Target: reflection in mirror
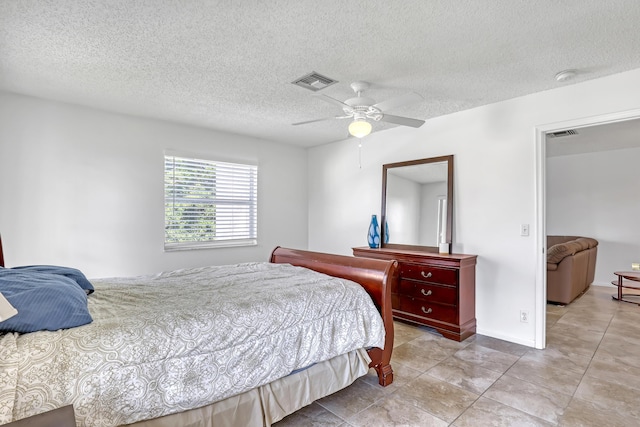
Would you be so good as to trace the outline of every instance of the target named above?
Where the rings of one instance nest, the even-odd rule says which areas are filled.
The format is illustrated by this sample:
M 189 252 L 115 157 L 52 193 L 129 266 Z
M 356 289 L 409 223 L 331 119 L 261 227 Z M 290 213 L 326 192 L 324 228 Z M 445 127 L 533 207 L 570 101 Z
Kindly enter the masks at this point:
M 383 246 L 415 246 L 437 248 L 440 243 L 451 243 L 451 230 L 453 183 L 453 155 L 433 158 L 416 160 L 383 165 L 382 238 Z

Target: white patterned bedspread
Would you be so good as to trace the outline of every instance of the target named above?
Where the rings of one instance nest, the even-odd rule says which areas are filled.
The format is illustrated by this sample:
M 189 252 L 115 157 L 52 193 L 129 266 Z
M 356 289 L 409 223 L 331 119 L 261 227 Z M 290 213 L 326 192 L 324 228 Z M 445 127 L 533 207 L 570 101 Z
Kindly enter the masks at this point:
M 355 349 L 369 346 L 384 347 L 384 330 L 382 320 L 367 293 L 358 284 L 289 265 L 264 263 L 247 263 L 231 266 L 219 266 L 182 270 L 145 277 L 92 280 L 97 292 L 89 296 L 89 308 L 95 322 L 81 327 L 53 332 L 0 335 L 0 424 L 72 403 L 79 425 L 96 426 L 115 426 L 202 406 L 265 384 L 288 374 L 292 371 Z

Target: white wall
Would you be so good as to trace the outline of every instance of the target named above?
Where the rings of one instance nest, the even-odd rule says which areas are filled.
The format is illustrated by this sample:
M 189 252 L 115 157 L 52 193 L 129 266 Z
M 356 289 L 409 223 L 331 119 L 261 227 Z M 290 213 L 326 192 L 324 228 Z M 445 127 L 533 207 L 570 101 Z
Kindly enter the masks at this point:
M 415 245 L 419 245 L 421 197 L 421 188 L 420 184 L 411 180 L 392 174 L 388 174 L 387 183 L 387 190 L 386 219 L 389 231 L 389 241 L 392 243 L 401 243 Z
M 637 223 L 640 218 L 640 203 L 638 199 L 638 185 L 640 181 L 640 148 L 636 148 L 547 158 L 547 235 L 575 235 L 593 237 L 599 242 L 594 284 L 609 286 L 615 278 L 613 271 L 630 270 L 632 262 L 640 262 L 640 228 Z
M 366 231 L 371 214 L 380 212 L 382 164 L 450 154 L 454 154 L 454 252 L 478 254 L 476 282 L 476 314 L 479 333 L 533 346 L 535 342 L 536 305 L 535 294 L 537 248 L 536 236 L 545 231 L 536 229 L 536 155 L 535 126 L 615 112 L 640 108 L 640 69 L 629 72 L 573 85 L 564 85 L 556 89 L 428 120 L 420 129 L 398 127 L 384 132 L 371 134 L 362 141 L 362 169 L 358 168 L 357 141 L 347 140 L 311 149 L 309 169 L 309 249 L 350 254 L 352 247 L 366 245 Z M 528 310 L 531 316 L 529 324 L 519 322 L 519 310 Z M 531 225 L 531 236 L 521 237 L 519 231 L 522 223 Z
M 418 245 L 427 246 L 437 246 L 441 241 L 446 240 L 446 235 L 442 236 L 438 234 L 439 229 L 438 225 L 439 221 L 439 199 L 446 198 L 447 188 L 447 183 L 444 181 L 440 182 L 432 183 L 421 185 L 421 215 L 422 221 L 420 221 L 420 240 Z
M 2 234 L 7 265 L 40 264 L 56 264 L 78 267 L 90 277 L 137 275 L 193 266 L 267 260 L 272 249 L 277 245 L 307 248 L 307 153 L 304 149 L 251 138 L 165 122 L 112 114 L 0 92 L 0 230 Z M 171 252 L 164 252 L 163 152 L 166 148 L 230 160 L 256 160 L 259 167 L 258 246 Z

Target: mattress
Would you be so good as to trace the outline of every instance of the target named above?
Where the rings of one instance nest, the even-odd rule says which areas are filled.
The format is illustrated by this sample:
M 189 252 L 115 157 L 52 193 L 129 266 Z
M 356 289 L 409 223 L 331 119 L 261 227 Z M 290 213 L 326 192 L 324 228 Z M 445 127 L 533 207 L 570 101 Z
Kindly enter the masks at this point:
M 89 298 L 89 308 L 94 320 L 91 324 L 71 329 L 23 334 L 10 333 L 0 336 L 0 424 L 73 403 L 79 425 L 110 427 L 163 416 L 205 406 L 265 385 L 294 371 L 360 348 L 384 346 L 383 322 L 368 294 L 356 283 L 290 265 L 263 263 L 245 263 L 229 266 L 217 266 L 181 270 L 145 277 L 92 280 L 96 291 Z

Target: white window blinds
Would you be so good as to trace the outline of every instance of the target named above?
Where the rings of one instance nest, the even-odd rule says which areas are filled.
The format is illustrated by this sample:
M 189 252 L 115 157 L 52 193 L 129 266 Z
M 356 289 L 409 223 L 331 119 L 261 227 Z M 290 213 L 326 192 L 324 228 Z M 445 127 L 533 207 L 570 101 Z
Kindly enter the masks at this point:
M 178 249 L 200 247 L 243 245 L 255 245 L 257 241 L 257 166 L 253 165 L 221 162 L 165 155 L 165 249 Z

